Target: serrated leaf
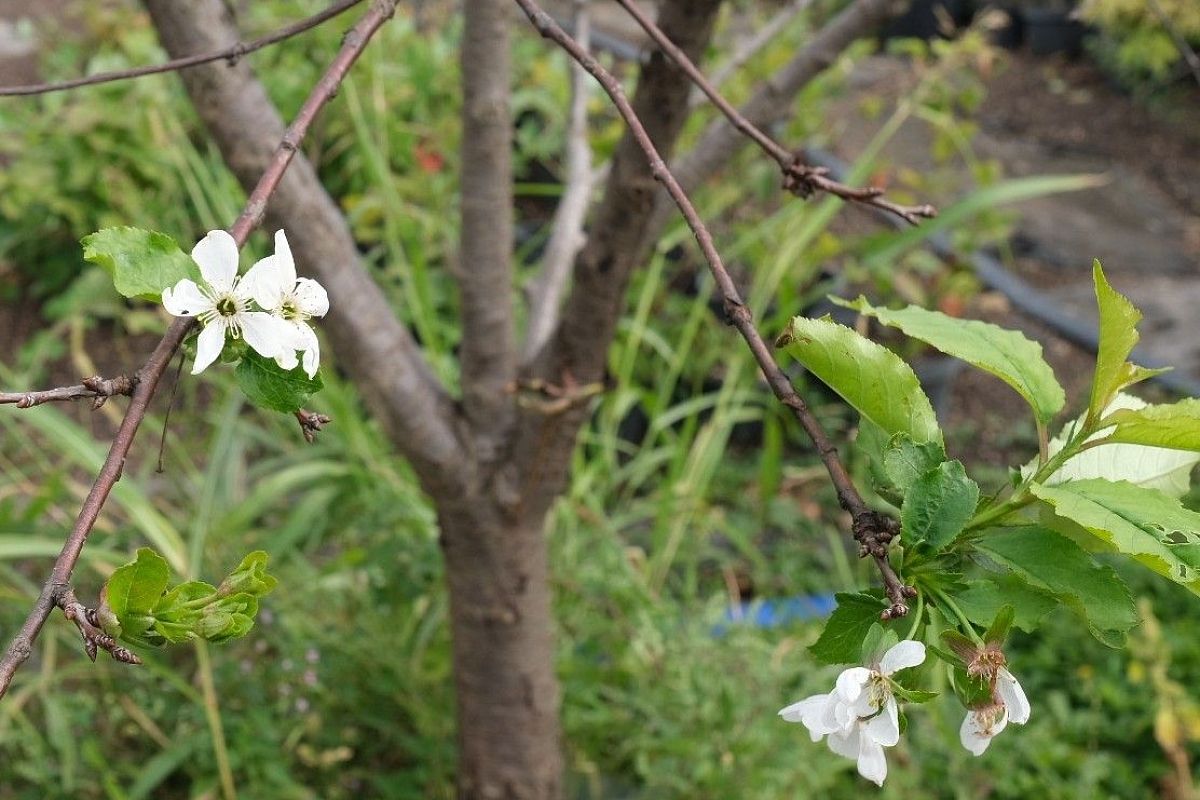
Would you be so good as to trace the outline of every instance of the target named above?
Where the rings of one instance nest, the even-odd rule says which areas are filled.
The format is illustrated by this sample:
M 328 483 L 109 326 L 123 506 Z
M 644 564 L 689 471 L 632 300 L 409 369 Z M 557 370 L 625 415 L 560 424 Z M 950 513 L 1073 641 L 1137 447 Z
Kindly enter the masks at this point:
M 1109 646 L 1118 646 L 1127 632 L 1137 621 L 1137 614 L 1128 590 L 1112 568 L 1095 563 L 1092 557 L 1076 544 L 1062 535 L 1038 526 L 990 530 L 976 545 L 979 551 L 1030 584 L 1054 595 L 1088 623 L 1094 636 Z
M 1138 444 L 1177 450 L 1200 451 L 1200 399 L 1188 398 L 1172 404 L 1160 405 L 1150 405 L 1137 409 L 1120 409 L 1107 416 L 1102 424 L 1115 423 L 1115 428 L 1104 431 L 1104 439 L 1116 443 Z
M 137 551 L 135 560 L 115 570 L 105 585 L 103 596 L 105 604 L 118 619 L 124 630 L 129 628 L 128 618 L 137 615 L 149 615 L 166 589 L 170 575 L 169 567 L 165 559 L 149 548 L 141 548 Z
M 1131 364 L 1127 360 L 1140 338 L 1136 328 L 1143 315 L 1127 298 L 1113 289 L 1106 279 L 1099 260 L 1093 260 L 1093 278 L 1100 319 L 1099 346 L 1089 405 L 1089 416 L 1095 419 L 1121 389 L 1167 370 L 1159 369 L 1148 369 Z
M 104 229 L 83 238 L 84 259 L 101 267 L 109 274 L 118 292 L 126 297 L 158 301 L 164 289 L 172 287 L 182 279 L 202 280 L 198 267 L 190 256 L 182 250 L 171 237 L 161 233 L 132 227 L 115 227 Z
M 883 454 L 883 466 L 885 474 L 892 485 L 902 493 L 906 493 L 910 486 L 922 476 L 935 469 L 946 460 L 944 447 L 938 442 L 915 443 L 907 434 L 900 433 L 892 438 Z
M 840 593 L 835 596 L 837 605 L 818 640 L 810 647 L 810 651 L 817 660 L 829 664 L 859 663 L 863 644 L 873 625 L 879 625 L 885 629 L 894 629 L 895 621 L 881 622 L 880 615 L 887 606 L 880 597 L 865 593 Z
M 904 432 L 915 442 L 942 442 L 942 436 L 932 407 L 911 368 L 898 356 L 886 348 L 827 318 L 815 319 L 795 317 L 777 343 L 865 417 L 883 429 L 890 436 Z
M 1175 499 L 1159 491 L 1136 486 L 1130 483 L 1101 480 L 1083 480 L 1052 487 L 1033 486 L 1033 493 L 1053 506 L 1056 514 L 1076 523 L 1118 552 L 1131 557 L 1162 575 L 1200 595 L 1200 514 L 1186 509 Z
M 1124 481 L 1179 497 L 1188 492 L 1191 471 L 1200 460 L 1200 453 L 1138 444 L 1117 443 L 1094 446 L 1074 456 L 1045 481 L 1045 485 L 1058 485 L 1066 482 L 1098 478 L 1113 481 Z M 1109 417 L 1123 409 L 1138 410 L 1146 408 L 1147 404 L 1139 398 L 1119 392 L 1106 408 L 1105 417 Z M 1063 431 L 1049 443 L 1049 453 L 1052 457 L 1062 449 L 1070 431 L 1075 430 L 1085 421 L 1081 417 L 1064 427 Z M 1105 430 L 1089 436 L 1088 442 L 1104 439 L 1110 432 Z M 1036 467 L 1033 462 L 1022 468 L 1022 475 L 1029 476 Z
M 1030 404 L 1039 422 L 1048 423 L 1065 405 L 1065 395 L 1052 370 L 1043 358 L 1041 345 L 1026 338 L 1023 334 L 981 321 L 957 319 L 938 312 L 912 306 L 897 310 L 874 307 L 863 296 L 852 302 L 833 298 L 835 302 L 878 320 L 936 348 L 942 352 L 967 362 L 999 378 L 1018 392 Z
M 953 599 L 970 621 L 982 627 L 988 626 L 1004 606 L 1011 606 L 1014 610 L 1013 625 L 1028 632 L 1035 631 L 1044 618 L 1059 605 L 1059 601 L 1053 596 L 1030 585 L 1016 575 L 1007 573 L 982 580 L 972 581 L 966 589 L 954 595 Z
M 914 547 L 922 544 L 935 553 L 950 545 L 974 514 L 979 498 L 979 486 L 967 476 L 963 465 L 957 461 L 947 461 L 918 478 L 908 489 L 901 510 L 901 536 L 905 546 Z
M 260 407 L 285 413 L 291 413 L 301 409 L 312 394 L 320 390 L 323 386 L 319 373 L 310 379 L 300 365 L 289 371 L 282 368 L 272 359 L 266 358 L 253 351 L 247 351 L 236 370 L 237 383 L 242 392 L 251 402 Z

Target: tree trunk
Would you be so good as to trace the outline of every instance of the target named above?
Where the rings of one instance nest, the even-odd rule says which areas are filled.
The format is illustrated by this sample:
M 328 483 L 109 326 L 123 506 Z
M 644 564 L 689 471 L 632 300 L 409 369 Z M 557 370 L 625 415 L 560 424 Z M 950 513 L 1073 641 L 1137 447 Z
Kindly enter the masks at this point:
M 458 796 L 464 800 L 557 800 L 563 795 L 559 692 L 555 669 L 547 547 L 541 519 L 514 519 L 486 500 L 464 500 L 457 504 L 440 504 L 439 521 L 450 594 L 459 742 Z

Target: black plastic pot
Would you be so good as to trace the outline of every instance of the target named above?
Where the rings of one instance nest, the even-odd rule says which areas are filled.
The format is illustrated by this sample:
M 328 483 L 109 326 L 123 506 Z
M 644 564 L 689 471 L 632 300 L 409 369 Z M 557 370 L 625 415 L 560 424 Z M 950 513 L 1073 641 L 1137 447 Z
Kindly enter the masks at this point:
M 882 29 L 881 36 L 884 40 L 896 38 L 918 38 L 926 41 L 942 37 L 940 26 L 940 18 L 944 15 L 949 17 L 957 28 L 961 28 L 969 24 L 974 14 L 974 3 L 970 0 L 914 0 L 906 12 L 895 18 Z
M 1083 24 L 1069 16 L 1069 12 L 1049 9 L 1026 9 L 1023 14 L 1025 37 L 1033 54 L 1042 56 L 1062 53 L 1073 58 L 1081 53 L 1085 28 Z

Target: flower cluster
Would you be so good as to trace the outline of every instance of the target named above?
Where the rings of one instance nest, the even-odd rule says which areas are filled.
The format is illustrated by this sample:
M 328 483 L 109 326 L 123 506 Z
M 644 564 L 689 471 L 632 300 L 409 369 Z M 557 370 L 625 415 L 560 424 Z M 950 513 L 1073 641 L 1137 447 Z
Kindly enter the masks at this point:
M 912 639 L 893 644 L 874 665 L 850 667 L 838 676 L 833 691 L 809 697 L 782 709 L 779 714 L 785 721 L 801 723 L 807 728 L 814 743 L 824 737 L 833 753 L 855 760 L 859 774 L 878 785 L 882 785 L 888 771 L 884 749 L 898 744 L 900 731 L 897 694 L 906 699 L 922 701 L 933 695 L 904 689 L 892 676 L 899 671 L 922 664 L 926 656 L 925 645 Z M 1030 705 L 1019 683 L 1009 670 L 999 642 L 971 643 L 964 637 L 946 639 L 979 690 L 968 703 L 968 712 L 960 729 L 960 741 L 967 750 L 977 756 L 982 754 L 1008 723 L 1024 724 L 1030 717 Z
M 886 776 L 887 766 L 883 748 L 896 745 L 899 740 L 899 712 L 893 690 L 894 682 L 891 676 L 898 671 L 919 665 L 925 661 L 925 646 L 918 641 L 904 640 L 891 647 L 874 667 L 852 667 L 839 674 L 833 692 L 809 697 L 779 711 L 785 721 L 802 723 L 807 727 L 814 742 L 828 735 L 827 743 L 834 753 L 856 760 L 859 774 L 881 786 Z
M 283 230 L 275 232 L 275 253 L 257 262 L 242 276 L 238 275 L 239 256 L 236 243 L 226 231 L 216 230 L 208 233 L 193 249 L 191 254 L 201 273 L 203 285 L 185 278 L 162 293 L 163 306 L 175 317 L 197 317 L 203 326 L 197 338 L 197 352 L 192 374 L 199 374 L 219 357 L 227 339 L 243 338 L 250 347 L 262 356 L 275 359 L 281 368 L 291 370 L 301 363 L 310 378 L 316 374 L 319 360 L 319 342 L 308 320 L 325 315 L 330 305 L 325 289 L 313 279 L 297 278 L 294 260 Z

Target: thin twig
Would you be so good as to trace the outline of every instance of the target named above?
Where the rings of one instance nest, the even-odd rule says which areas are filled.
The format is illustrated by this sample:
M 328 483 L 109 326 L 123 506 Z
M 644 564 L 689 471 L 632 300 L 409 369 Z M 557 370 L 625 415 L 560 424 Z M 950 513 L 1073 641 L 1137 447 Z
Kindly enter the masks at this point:
M 1147 0 L 1148 6 L 1171 38 L 1176 48 L 1190 69 L 1197 83 L 1200 84 L 1200 58 L 1177 28 L 1161 6 L 1156 0 Z
M 800 197 L 808 197 L 818 191 L 834 195 L 847 201 L 880 208 L 896 215 L 914 225 L 922 218 L 933 218 L 937 212 L 932 205 L 905 206 L 883 199 L 883 189 L 851 187 L 828 178 L 825 170 L 807 165 L 801 154 L 785 148 L 752 123 L 727 101 L 680 48 L 672 42 L 650 18 L 631 0 L 617 0 L 654 41 L 689 77 L 705 94 L 737 130 L 753 141 L 769 156 L 777 162 L 784 176 L 783 188 Z
M 539 272 L 527 287 L 529 310 L 529 319 L 523 347 L 523 361 L 531 361 L 550 337 L 558 323 L 562 298 L 573 263 L 585 240 L 583 229 L 588 204 L 599 173 L 592 168 L 587 126 L 588 74 L 577 62 L 571 60 L 571 99 L 566 136 L 566 177 L 564 190 L 557 206 Z M 582 48 L 589 49 L 590 23 L 586 2 L 577 0 L 574 28 L 574 36 Z
M 242 56 L 295 36 L 313 28 L 351 8 L 363 0 L 341 0 L 324 11 L 307 18 L 283 27 L 262 37 L 246 42 L 240 42 L 217 51 L 175 59 L 159 64 L 105 72 L 82 78 L 36 84 L 0 87 L 0 96 L 27 96 L 47 93 L 179 70 L 189 67 L 221 60 L 236 63 Z
M 715 246 L 712 237 L 690 200 L 661 157 L 628 100 L 619 81 L 584 50 L 532 0 L 516 0 L 540 34 L 556 43 L 585 68 L 603 87 L 646 156 L 653 176 L 665 187 L 692 231 L 723 297 L 726 316 L 743 337 L 777 398 L 790 410 L 811 439 L 835 487 L 840 504 L 852 517 L 854 535 L 864 554 L 873 556 L 881 573 L 890 605 L 883 613 L 886 618 L 896 618 L 907 614 L 906 598 L 913 596 L 912 588 L 904 585 L 887 561 L 887 545 L 896 533 L 896 523 L 888 517 L 870 510 L 856 488 L 837 451 L 820 424 L 771 355 L 770 349 L 754 325 L 751 312 L 742 299 Z
M 110 397 L 121 395 L 130 395 L 137 384 L 137 376 L 123 376 L 110 379 L 95 376 L 84 379 L 81 384 L 45 390 L 24 392 L 0 392 L 0 404 L 14 404 L 19 408 L 28 408 L 50 402 L 65 402 L 83 399 L 93 400 L 93 408 L 98 408 Z
M 130 403 L 99 474 L 33 608 L 0 662 L 0 698 L 6 693 L 16 671 L 31 654 L 33 644 L 53 609 L 66 595 L 76 563 L 108 496 L 119 477 L 137 431 L 146 413 L 148 405 L 171 358 L 193 326 L 194 318 L 179 318 L 172 323 L 146 363 L 137 373 L 137 382 Z M 345 37 L 339 51 L 322 77 L 314 87 L 283 138 L 239 217 L 229 231 L 240 247 L 261 218 L 264 209 L 316 115 L 334 95 L 345 76 L 373 35 L 392 15 L 398 0 L 377 0 Z

